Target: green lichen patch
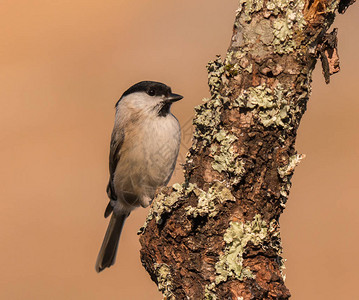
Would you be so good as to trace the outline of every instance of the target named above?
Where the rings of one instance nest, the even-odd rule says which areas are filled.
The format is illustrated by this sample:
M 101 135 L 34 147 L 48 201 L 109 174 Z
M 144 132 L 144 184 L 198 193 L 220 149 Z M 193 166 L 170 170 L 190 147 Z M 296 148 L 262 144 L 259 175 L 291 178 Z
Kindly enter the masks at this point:
M 288 5 L 288 1 L 278 0 L 269 0 L 268 2 L 267 0 L 266 6 L 267 10 L 271 13 L 276 16 L 277 15 L 281 12 L 285 10 Z
M 237 62 L 239 62 L 238 56 L 243 55 L 239 58 L 244 57 L 245 53 L 241 54 L 240 50 L 236 51 L 228 50 L 226 56 L 224 60 L 224 71 L 225 69 L 224 75 L 228 78 L 237 76 L 241 71 L 243 69 L 241 65 Z
M 218 57 L 213 61 L 210 61 L 207 66 L 208 74 L 208 82 L 211 94 L 214 96 L 220 94 L 220 89 L 222 85 L 222 77 L 224 74 L 226 69 L 222 61 L 220 56 L 216 56 Z
M 194 133 L 194 143 L 193 147 L 196 148 L 198 141 L 203 141 L 204 146 L 208 144 L 212 141 L 213 134 L 218 131 L 218 127 L 221 121 L 221 106 L 218 99 L 214 100 L 210 100 L 201 105 L 194 108 L 196 112 L 193 122 L 195 126 Z
M 274 16 L 275 15 L 282 11 L 282 16 L 277 18 L 273 22 L 273 32 L 274 38 L 273 42 L 274 52 L 281 54 L 293 52 L 296 49 L 300 47 L 301 42 L 293 37 L 303 30 L 306 24 L 303 11 L 305 6 L 305 1 L 303 0 L 298 1 L 288 0 L 274 0 L 267 3 L 267 9 L 273 11 Z
M 249 22 L 252 18 L 252 14 L 257 12 L 261 10 L 263 8 L 264 4 L 264 0 L 240 0 L 239 3 L 239 7 L 236 12 L 238 14 L 237 15 L 241 13 L 245 21 Z
M 217 298 L 215 291 L 216 293 L 215 288 L 215 283 L 212 283 L 205 286 L 205 288 L 204 299 L 207 300 L 218 300 L 218 296 Z
M 305 158 L 305 155 L 303 154 L 295 154 L 289 158 L 289 161 L 287 165 L 278 168 L 278 172 L 281 178 L 292 175 L 296 166 L 301 162 L 301 160 Z
M 139 229 L 138 234 L 142 234 L 145 231 L 148 224 L 153 218 L 155 219 L 157 224 L 160 224 L 162 221 L 163 214 L 170 213 L 173 209 L 177 207 L 177 204 L 180 198 L 189 195 L 193 190 L 197 189 L 196 184 L 189 183 L 187 184 L 179 184 L 177 183 L 172 186 L 172 192 L 168 195 L 161 192 L 157 195 L 153 201 L 148 215 L 143 226 Z
M 290 157 L 289 156 L 288 164 L 278 168 L 278 173 L 282 180 L 282 183 L 280 193 L 280 203 L 281 207 L 285 208 L 291 186 L 291 178 L 293 174 L 295 168 L 301 161 L 301 160 L 305 158 L 305 154 L 296 154 Z
M 217 205 L 226 201 L 235 201 L 235 197 L 231 193 L 231 192 L 226 186 L 226 185 L 216 180 L 212 185 L 207 192 L 201 189 L 197 188 L 193 191 L 196 195 L 198 199 L 198 203 L 196 207 L 189 206 L 187 208 L 186 206 L 187 214 L 194 217 L 203 216 L 215 217 L 218 213 Z
M 265 45 L 270 46 L 274 53 L 285 54 L 290 53 L 299 48 L 304 37 L 300 37 L 300 33 L 304 28 L 306 24 L 304 14 L 305 0 L 293 1 L 295 0 L 270 0 L 266 1 L 262 0 L 240 0 L 236 18 L 235 27 L 240 29 L 243 33 L 244 41 L 242 44 L 246 49 L 248 43 L 253 45 L 257 35 Z M 254 16 L 263 8 L 263 17 L 258 16 Z M 240 26 L 245 22 L 250 22 L 249 26 Z
M 172 210 L 176 203 L 179 199 L 182 194 L 182 186 L 178 184 L 177 185 L 177 186 L 173 188 L 173 190 L 170 195 L 159 194 L 154 201 L 151 208 L 152 214 L 155 217 L 156 223 L 160 223 L 161 219 L 161 217 L 164 213 L 168 213 Z
M 283 209 L 284 208 L 286 207 L 286 203 L 288 199 L 289 195 L 289 192 L 291 187 L 291 183 L 289 179 L 285 177 L 284 182 L 281 187 L 280 194 L 280 205 Z
M 204 99 L 204 103 L 196 107 L 195 108 L 195 116 L 193 122 L 195 126 L 194 131 L 194 141 L 191 149 L 197 149 L 200 140 L 203 142 L 203 147 L 211 143 L 213 135 L 216 133 L 221 122 L 221 114 L 223 107 L 223 103 L 227 102 L 228 98 L 219 94 L 222 86 L 222 82 L 225 71 L 225 67 L 219 55 L 217 59 L 209 62 L 207 66 L 208 72 L 208 82 L 211 94 L 211 99 Z
M 155 266 L 155 270 L 157 278 L 158 288 L 160 292 L 162 292 L 164 300 L 170 300 L 175 299 L 175 297 L 171 290 L 172 284 L 172 279 L 170 266 L 167 266 L 169 265 L 163 263 L 159 264 L 156 263 L 154 266 Z
M 233 144 L 237 139 L 237 137 L 222 129 L 216 133 L 213 137 L 215 141 L 220 145 L 216 146 L 214 143 L 211 147 L 211 153 L 213 160 L 211 164 L 213 169 L 220 173 L 224 172 L 228 174 L 230 179 L 233 184 L 238 184 L 240 180 L 245 172 L 243 160 L 239 156 L 234 149 Z
M 259 85 L 261 86 L 251 87 L 244 91 L 234 102 L 234 106 L 242 107 L 246 107 L 252 109 L 256 109 L 258 112 L 259 120 L 265 127 L 274 126 L 279 126 L 285 128 L 289 128 L 290 112 L 291 107 L 288 101 L 289 97 L 289 92 L 280 85 L 277 86 L 273 89 L 269 88 L 265 85 Z
M 215 266 L 217 275 L 215 281 L 216 284 L 227 281 L 229 277 L 244 281 L 245 278 L 254 278 L 255 276 L 249 268 L 243 268 L 243 255 L 249 242 L 256 246 L 260 245 L 264 248 L 264 241 L 268 241 L 273 234 L 274 230 L 274 223 L 268 224 L 262 220 L 260 215 L 256 215 L 253 221 L 244 223 L 236 222 L 231 222 L 229 227 L 224 235 L 224 240 L 226 244 L 223 254 L 220 256 L 218 261 Z
M 234 77 L 238 75 L 239 73 L 240 68 L 238 64 L 226 64 L 225 67 L 225 72 L 228 77 Z

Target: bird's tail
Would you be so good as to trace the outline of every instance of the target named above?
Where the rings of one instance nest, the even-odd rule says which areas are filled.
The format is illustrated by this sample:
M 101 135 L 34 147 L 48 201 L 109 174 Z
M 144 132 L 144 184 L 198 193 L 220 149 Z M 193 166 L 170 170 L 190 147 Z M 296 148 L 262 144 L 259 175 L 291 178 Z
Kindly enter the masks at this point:
M 96 263 L 95 268 L 98 273 L 104 269 L 113 265 L 115 262 L 118 245 L 122 229 L 125 221 L 128 215 L 118 215 L 112 214 L 105 236 L 100 250 L 97 259 Z

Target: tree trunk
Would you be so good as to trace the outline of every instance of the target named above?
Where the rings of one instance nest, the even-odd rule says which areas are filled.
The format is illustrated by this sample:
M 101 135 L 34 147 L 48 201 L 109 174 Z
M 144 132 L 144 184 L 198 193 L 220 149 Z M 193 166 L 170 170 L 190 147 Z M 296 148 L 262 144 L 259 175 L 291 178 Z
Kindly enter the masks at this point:
M 334 20 L 336 10 L 342 13 L 356 0 L 291 0 L 241 0 L 236 15 L 231 43 L 223 61 L 220 57 L 208 64 L 211 97 L 195 109 L 193 145 L 189 150 L 185 166 L 185 182 L 161 190 L 154 200 L 145 225 L 140 231 L 141 259 L 144 266 L 158 286 L 165 299 L 287 299 L 291 296 L 284 283 L 282 251 L 279 227 L 279 217 L 285 207 L 291 185 L 291 179 L 295 167 L 304 156 L 297 153 L 294 146 L 298 127 L 310 95 L 312 72 L 320 56 L 325 80 L 329 83 L 329 76 L 340 70 L 336 47 L 336 30 L 328 34 L 327 30 Z

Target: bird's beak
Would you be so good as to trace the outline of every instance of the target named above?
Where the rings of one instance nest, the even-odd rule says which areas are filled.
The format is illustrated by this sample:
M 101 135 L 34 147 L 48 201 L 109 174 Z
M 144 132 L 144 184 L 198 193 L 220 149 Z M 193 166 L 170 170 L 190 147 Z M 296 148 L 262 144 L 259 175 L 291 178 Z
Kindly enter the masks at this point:
M 165 98 L 165 100 L 171 103 L 181 100 L 184 97 L 178 94 L 171 93 L 168 97 Z

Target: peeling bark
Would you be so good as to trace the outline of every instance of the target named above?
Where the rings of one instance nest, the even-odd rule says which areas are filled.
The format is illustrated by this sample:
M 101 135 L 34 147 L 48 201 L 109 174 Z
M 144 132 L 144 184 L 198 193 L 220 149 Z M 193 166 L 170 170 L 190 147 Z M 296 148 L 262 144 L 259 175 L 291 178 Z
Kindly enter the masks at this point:
M 184 167 L 185 182 L 161 190 L 155 198 L 145 225 L 140 231 L 141 259 L 144 266 L 166 299 L 288 299 L 290 294 L 284 283 L 282 251 L 279 228 L 279 219 L 288 197 L 294 168 L 303 157 L 294 150 L 296 134 L 310 94 L 312 72 L 320 56 L 326 81 L 339 69 L 336 45 L 336 31 L 327 35 L 328 29 L 334 20 L 336 11 L 343 12 L 355 1 L 323 0 L 292 1 L 286 0 L 241 0 L 236 15 L 231 43 L 223 61 L 220 57 L 208 64 L 209 82 L 212 97 L 196 108 L 194 138 Z

